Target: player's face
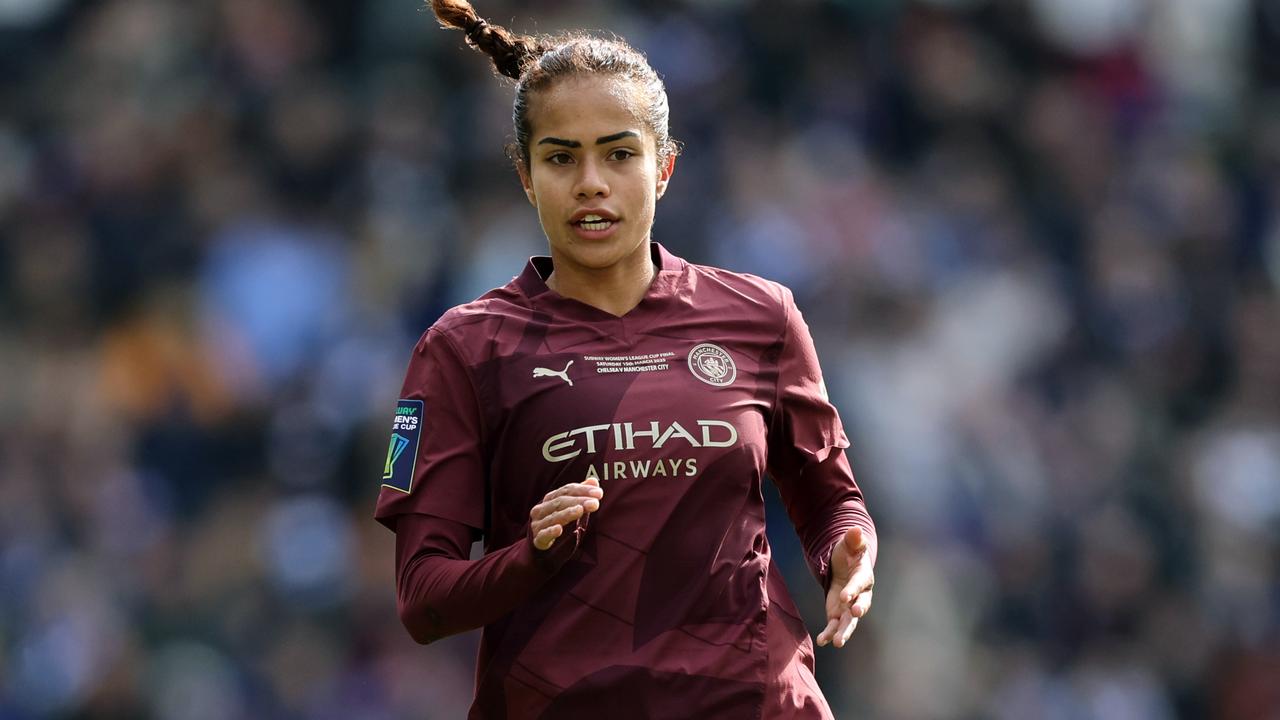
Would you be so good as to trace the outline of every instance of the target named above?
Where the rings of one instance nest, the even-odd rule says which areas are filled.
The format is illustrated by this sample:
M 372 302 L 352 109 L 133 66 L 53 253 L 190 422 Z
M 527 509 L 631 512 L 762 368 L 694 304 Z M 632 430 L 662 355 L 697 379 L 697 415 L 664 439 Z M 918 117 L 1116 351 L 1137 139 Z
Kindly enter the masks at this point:
M 531 97 L 529 115 L 531 129 L 528 168 L 521 168 L 521 179 L 528 198 L 537 211 L 557 267 L 591 271 L 648 261 L 648 240 L 657 201 L 665 191 L 674 166 L 674 157 L 660 164 L 653 134 L 634 113 L 631 82 L 599 75 L 564 78 Z

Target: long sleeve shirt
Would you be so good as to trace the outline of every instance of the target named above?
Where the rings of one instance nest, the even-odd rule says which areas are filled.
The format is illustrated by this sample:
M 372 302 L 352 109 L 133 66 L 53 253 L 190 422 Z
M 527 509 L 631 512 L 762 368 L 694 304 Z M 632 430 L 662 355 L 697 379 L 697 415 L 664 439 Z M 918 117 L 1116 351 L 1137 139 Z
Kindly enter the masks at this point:
M 548 290 L 549 258 L 535 258 L 512 283 L 445 314 L 416 346 L 396 414 L 376 517 L 397 534 L 397 587 L 401 618 L 420 643 L 483 626 L 472 718 L 677 717 L 828 718 L 830 711 L 814 679 L 810 638 L 771 558 L 765 527 L 762 485 L 767 473 L 777 486 L 816 580 L 826 588 L 832 546 L 854 524 L 863 527 L 874 561 L 876 532 L 844 453 L 848 441 L 824 388 L 813 342 L 788 290 L 767 280 L 687 263 L 654 244 L 659 271 L 641 303 L 621 319 Z M 606 491 L 599 510 L 568 529 L 547 552 L 534 549 L 528 532 L 529 512 L 550 489 L 594 475 Z M 485 557 L 469 560 L 469 548 L 475 539 L 484 539 Z

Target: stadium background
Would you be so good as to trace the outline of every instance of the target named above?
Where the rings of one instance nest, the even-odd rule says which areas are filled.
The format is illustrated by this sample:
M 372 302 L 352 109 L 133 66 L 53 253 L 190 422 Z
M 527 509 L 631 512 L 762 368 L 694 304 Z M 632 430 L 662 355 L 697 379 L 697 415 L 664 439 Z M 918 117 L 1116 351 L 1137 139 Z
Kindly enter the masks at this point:
M 675 134 L 687 144 L 654 236 L 689 259 L 762 274 L 795 288 L 853 443 L 850 456 L 882 533 L 876 606 L 846 651 L 819 651 L 819 676 L 840 718 L 1277 718 L 1280 704 L 1280 3 L 1264 0 L 871 0 L 766 2 L 739 0 L 489 0 L 480 12 L 523 31 L 607 27 L 643 48 L 669 84 Z M 392 536 L 371 519 L 391 410 L 413 340 L 446 307 L 508 280 L 545 243 L 500 148 L 509 136 L 510 90 L 411 0 L 0 0 L 0 718 L 460 718 L 469 700 L 475 633 L 420 649 L 399 626 L 392 597 Z M 820 600 L 777 505 L 771 537 L 813 629 L 819 628 Z

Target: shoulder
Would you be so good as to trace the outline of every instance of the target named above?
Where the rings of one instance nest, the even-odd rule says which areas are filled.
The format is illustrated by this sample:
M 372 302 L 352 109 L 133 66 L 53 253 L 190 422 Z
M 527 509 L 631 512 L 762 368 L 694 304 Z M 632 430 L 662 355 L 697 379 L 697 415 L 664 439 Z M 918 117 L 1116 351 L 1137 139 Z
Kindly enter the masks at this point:
M 512 282 L 505 286 L 490 291 L 472 301 L 452 307 L 440 316 L 422 335 L 416 348 L 419 353 L 425 352 L 428 345 L 444 343 L 454 353 L 469 364 L 473 364 L 497 353 L 506 340 L 512 336 L 513 329 L 522 327 L 532 319 L 533 312 L 527 299 Z
M 529 312 L 527 302 L 523 295 L 510 284 L 490 291 L 472 301 L 452 307 L 443 314 L 429 329 L 457 336 L 485 331 L 502 322 L 503 318 L 514 316 L 527 316 Z
M 718 299 L 749 310 L 762 319 L 771 318 L 783 323 L 794 307 L 794 298 L 791 290 L 782 284 L 753 274 L 736 272 L 713 266 L 688 263 L 695 298 L 702 304 L 709 300 L 713 303 Z

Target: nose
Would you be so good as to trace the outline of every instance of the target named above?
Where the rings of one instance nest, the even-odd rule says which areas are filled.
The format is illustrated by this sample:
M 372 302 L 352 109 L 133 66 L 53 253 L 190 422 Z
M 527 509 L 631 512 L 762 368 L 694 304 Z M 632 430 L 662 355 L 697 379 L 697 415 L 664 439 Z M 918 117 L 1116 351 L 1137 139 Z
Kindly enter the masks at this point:
M 595 159 L 586 158 L 579 165 L 580 171 L 578 175 L 575 190 L 576 198 L 585 199 L 591 197 L 607 197 L 609 193 L 609 187 L 598 163 Z

